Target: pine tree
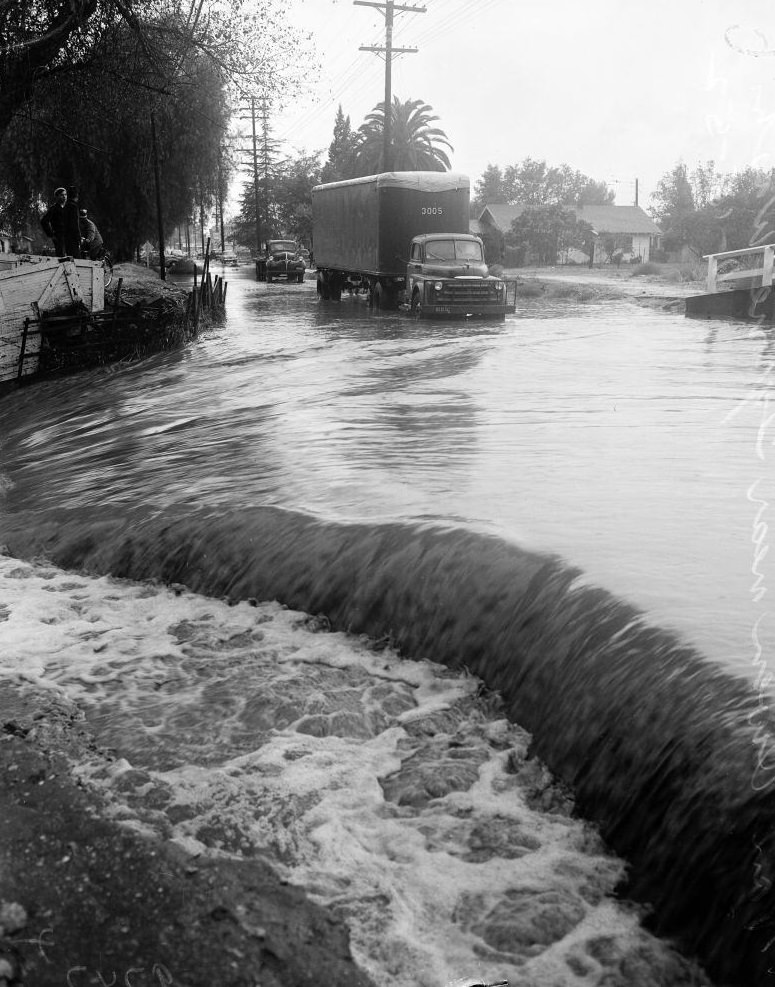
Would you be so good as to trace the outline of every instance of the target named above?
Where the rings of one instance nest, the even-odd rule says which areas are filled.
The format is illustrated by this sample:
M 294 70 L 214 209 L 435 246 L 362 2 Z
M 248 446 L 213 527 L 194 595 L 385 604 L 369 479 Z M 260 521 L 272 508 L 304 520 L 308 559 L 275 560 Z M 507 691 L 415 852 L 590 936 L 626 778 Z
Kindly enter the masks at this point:
M 322 182 L 332 182 L 342 180 L 352 177 L 353 160 L 357 141 L 356 137 L 352 130 L 349 115 L 345 117 L 340 103 L 334 125 L 333 138 L 328 151 L 328 159 L 322 170 Z

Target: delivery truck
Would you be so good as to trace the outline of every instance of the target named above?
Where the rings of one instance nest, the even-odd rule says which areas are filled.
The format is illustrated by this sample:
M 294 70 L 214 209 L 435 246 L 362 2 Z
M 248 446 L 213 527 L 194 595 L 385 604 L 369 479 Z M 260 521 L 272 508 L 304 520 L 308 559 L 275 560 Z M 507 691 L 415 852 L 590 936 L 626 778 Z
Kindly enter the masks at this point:
M 385 173 L 317 186 L 312 190 L 313 224 L 313 246 L 318 293 L 324 300 L 339 300 L 343 290 L 365 292 L 373 308 L 393 309 L 406 305 L 416 317 L 448 316 L 504 319 L 507 311 L 514 311 L 516 284 L 488 274 L 482 240 L 469 232 L 470 183 L 467 176 L 448 172 L 404 172 Z

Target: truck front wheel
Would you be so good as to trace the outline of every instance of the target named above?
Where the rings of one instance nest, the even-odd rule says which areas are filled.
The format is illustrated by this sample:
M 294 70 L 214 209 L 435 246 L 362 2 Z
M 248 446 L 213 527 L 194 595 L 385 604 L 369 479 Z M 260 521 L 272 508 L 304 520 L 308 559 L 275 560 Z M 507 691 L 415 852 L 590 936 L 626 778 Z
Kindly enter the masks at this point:
M 412 297 L 411 306 L 411 314 L 416 319 L 422 318 L 422 306 L 421 295 L 419 291 L 415 290 Z

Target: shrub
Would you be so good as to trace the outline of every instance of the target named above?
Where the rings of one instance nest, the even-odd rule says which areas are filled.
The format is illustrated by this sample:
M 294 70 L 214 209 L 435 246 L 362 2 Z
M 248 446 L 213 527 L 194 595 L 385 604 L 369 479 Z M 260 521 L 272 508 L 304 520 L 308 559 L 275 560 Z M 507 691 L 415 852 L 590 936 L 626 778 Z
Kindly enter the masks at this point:
M 517 247 L 506 246 L 504 253 L 504 267 L 511 268 L 524 266 L 526 258 L 526 247 L 524 245 Z
M 543 294 L 544 290 L 544 286 L 534 281 L 530 282 L 526 282 L 518 284 L 518 295 L 525 298 L 537 297 Z
M 684 282 L 695 281 L 699 281 L 703 280 L 705 276 L 705 272 L 699 265 L 689 264 L 682 264 L 679 269 L 680 280 Z
M 661 273 L 661 269 L 657 264 L 650 262 L 640 263 L 635 266 L 632 272 L 632 276 L 657 275 Z

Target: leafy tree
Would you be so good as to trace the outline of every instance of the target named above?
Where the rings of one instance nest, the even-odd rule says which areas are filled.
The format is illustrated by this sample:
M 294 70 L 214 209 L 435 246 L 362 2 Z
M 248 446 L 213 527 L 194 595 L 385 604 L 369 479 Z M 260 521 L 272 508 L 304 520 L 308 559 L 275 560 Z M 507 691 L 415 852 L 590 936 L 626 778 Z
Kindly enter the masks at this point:
M 521 164 L 506 167 L 504 174 L 504 189 L 509 203 L 531 205 L 545 205 L 552 201 L 556 201 L 556 197 L 550 193 L 549 169 L 545 161 L 539 161 L 528 157 L 523 160 Z
M 258 203 L 260 241 L 276 236 L 279 230 L 275 204 L 275 181 L 280 165 L 281 143 L 272 136 L 270 118 L 266 104 L 262 104 L 255 121 L 256 131 L 255 160 L 251 139 L 249 148 L 242 146 L 243 161 L 248 166 L 242 169 L 251 175 L 243 190 L 240 212 L 236 219 L 236 232 L 239 242 L 256 250 L 256 203 Z M 247 112 L 251 114 L 257 109 L 255 101 Z
M 352 130 L 349 116 L 345 117 L 340 103 L 334 125 L 333 138 L 328 150 L 328 159 L 322 170 L 321 177 L 321 182 L 334 182 L 351 177 L 353 170 L 353 161 L 358 140 Z
M 502 168 L 489 163 L 483 174 L 475 184 L 473 206 L 480 211 L 486 204 L 505 204 L 508 200 L 506 191 L 504 187 L 504 178 Z
M 572 210 L 558 203 L 526 207 L 521 214 L 512 221 L 511 228 L 505 235 L 506 246 L 521 248 L 532 253 L 540 264 L 555 264 L 560 251 L 573 246 L 581 246 L 590 236 L 591 228 L 587 222 L 579 221 Z
M 310 244 L 312 240 L 312 188 L 321 182 L 321 167 L 318 155 L 302 153 L 292 160 L 284 162 L 275 180 L 275 194 L 276 212 L 279 228 L 300 242 Z
M 752 168 L 748 168 L 729 177 L 725 192 L 715 200 L 709 208 L 714 210 L 717 225 L 720 231 L 719 242 L 715 250 L 733 250 L 775 241 L 775 170 L 769 172 Z
M 118 17 L 128 21 L 135 20 L 131 0 L 126 3 L 114 3 L 110 0 L 43 0 L 39 2 L 15 3 L 11 0 L 4 0 L 0 5 L 0 121 L 0 135 L 5 131 L 15 113 L 30 97 L 36 85 L 47 74 L 61 74 L 67 66 L 86 65 L 97 25 L 102 20 Z
M 583 204 L 608 204 L 614 201 L 615 193 L 607 188 L 604 182 L 598 182 L 565 164 L 556 167 L 547 165 L 546 160 L 538 160 L 527 157 L 520 164 L 507 167 L 503 174 L 502 192 L 510 204 L 540 205 L 557 204 L 577 206 Z
M 23 5 L 0 0 L 0 35 L 0 204 L 9 197 L 17 204 L 16 211 L 35 215 L 56 184 L 77 184 L 116 255 L 129 256 L 137 243 L 156 237 L 151 110 L 156 126 L 166 226 L 187 220 L 192 213 L 212 203 L 225 178 L 221 148 L 237 91 L 271 92 L 292 70 L 297 39 L 281 19 L 272 17 L 280 0 L 262 0 L 261 17 L 250 0 L 143 0 L 34 0 Z M 7 93 L 13 93 L 11 111 L 2 116 Z
M 404 103 L 396 96 L 391 104 L 392 167 L 397 170 L 444 171 L 451 167 L 449 158 L 444 148 L 453 149 L 443 130 L 431 125 L 440 118 L 432 114 L 432 107 L 420 100 L 408 100 Z M 384 100 L 369 114 L 357 132 L 357 142 L 352 177 L 357 177 L 378 173 L 383 170 L 385 107 Z
M 684 166 L 680 165 L 664 177 L 658 188 L 658 208 L 663 209 L 660 219 L 666 234 L 665 243 L 669 250 L 686 244 L 698 257 L 709 253 L 739 249 L 767 242 L 775 242 L 775 173 L 752 168 L 730 175 L 718 175 L 712 161 L 686 175 Z M 691 202 L 699 208 L 689 208 Z
M 672 228 L 669 241 L 685 244 L 700 258 L 704 255 L 727 249 L 727 232 L 725 228 L 725 215 L 717 203 L 710 203 L 703 208 L 681 217 Z
M 156 152 L 159 156 L 166 227 L 189 217 L 194 203 L 210 203 L 217 188 L 220 144 L 228 120 L 229 108 L 222 79 L 211 60 L 190 52 L 175 84 L 175 100 L 153 101 L 149 109 L 146 87 L 138 99 L 139 88 L 110 71 L 117 64 L 130 73 L 140 64 L 146 84 L 157 82 L 145 65 L 136 34 L 121 22 L 108 26 L 91 53 L 92 72 L 101 79 L 93 94 L 88 95 L 83 74 L 67 72 L 58 78 L 46 77 L 27 101 L 25 114 L 11 120 L 0 154 L 4 175 L 16 198 L 32 207 L 33 220 L 40 192 L 45 199 L 57 184 L 77 184 L 81 189 L 81 203 L 88 207 L 112 251 L 119 258 L 131 257 L 137 245 L 147 239 L 156 241 L 158 228 L 153 161 L 154 153 L 150 108 L 155 108 Z
M 691 189 L 694 207 L 698 210 L 703 210 L 724 193 L 730 181 L 730 176 L 717 172 L 714 160 L 709 160 L 704 163 L 699 163 L 688 176 Z
M 312 222 L 311 189 L 321 181 L 321 168 L 319 155 L 302 152 L 296 158 L 272 163 L 270 173 L 270 203 L 268 213 L 263 212 L 264 200 L 260 194 L 262 239 L 285 236 L 307 244 L 312 241 Z M 235 221 L 235 233 L 239 243 L 255 247 L 255 199 L 253 181 L 245 186 L 239 214 Z
M 682 243 L 680 228 L 682 221 L 695 210 L 694 198 L 686 166 L 683 162 L 679 162 L 672 170 L 661 178 L 652 197 L 651 213 L 657 223 L 665 233 L 664 243 L 667 249 L 674 249 Z

